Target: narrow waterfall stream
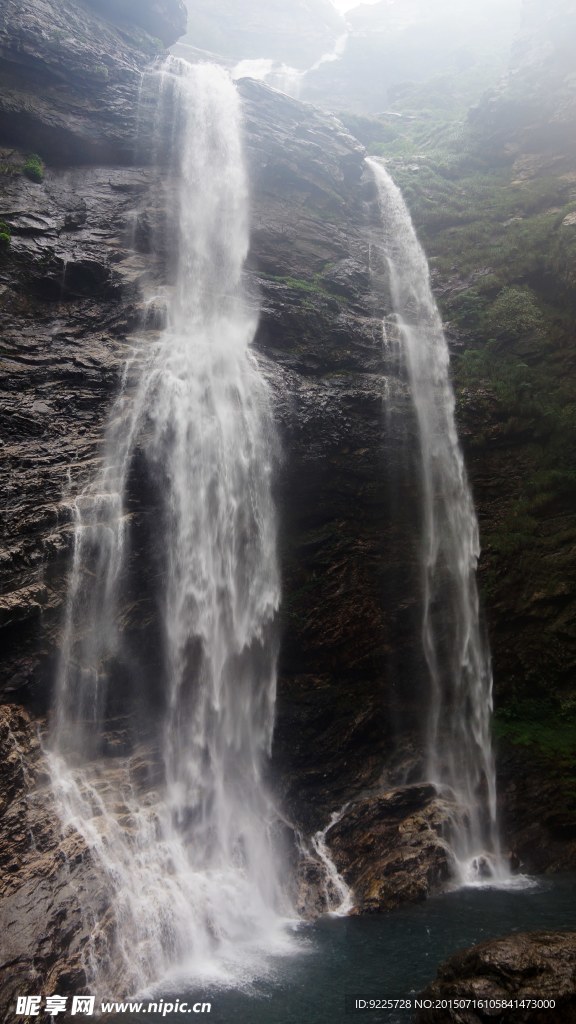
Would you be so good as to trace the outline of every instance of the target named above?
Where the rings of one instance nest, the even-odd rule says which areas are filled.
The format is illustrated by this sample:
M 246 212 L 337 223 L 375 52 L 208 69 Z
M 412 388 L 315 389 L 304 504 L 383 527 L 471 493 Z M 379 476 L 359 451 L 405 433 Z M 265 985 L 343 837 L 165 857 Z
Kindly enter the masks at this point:
M 121 393 L 112 412 L 101 470 L 75 502 L 75 543 L 53 721 L 50 759 L 53 785 L 62 821 L 83 835 L 109 894 L 111 918 L 94 925 L 86 968 L 97 991 L 104 990 L 112 975 L 119 979 L 113 991 L 136 991 L 175 975 L 246 979 L 268 952 L 287 947 L 282 914 L 290 913 L 279 888 L 280 858 L 272 840 L 276 816 L 262 779 L 273 730 L 276 681 L 275 617 L 280 601 L 275 514 L 270 490 L 276 443 L 267 389 L 248 350 L 256 325 L 243 290 L 242 277 L 249 239 L 247 179 L 242 149 L 240 101 L 228 74 L 217 66 L 188 64 L 170 57 L 151 83 L 157 95 L 159 132 L 170 126 L 178 186 L 174 212 L 175 279 L 168 305 L 168 322 L 157 343 L 136 359 L 126 378 L 134 378 L 132 393 Z M 126 499 L 130 470 L 136 452 L 156 485 L 160 504 L 154 542 L 159 551 L 156 603 L 162 623 L 161 704 L 153 728 L 157 765 L 153 787 L 141 787 L 142 758 L 137 749 L 129 756 L 101 756 L 108 698 L 128 669 L 118 624 L 132 538 Z M 137 703 L 139 679 L 131 687 Z
M 401 193 L 379 161 L 367 160 L 376 180 L 381 204 L 385 256 L 388 267 L 392 303 L 415 410 L 420 447 L 422 518 L 421 556 L 423 605 L 421 640 L 430 683 L 425 768 L 426 777 L 456 802 L 451 841 L 459 882 L 470 883 L 487 876 L 505 883 L 510 872 L 500 853 L 497 823 L 495 768 L 491 742 L 492 678 L 489 647 L 481 625 L 476 570 L 480 550 L 478 526 L 456 428 L 454 395 L 449 375 L 449 353 L 440 315 L 431 290 L 429 268 Z

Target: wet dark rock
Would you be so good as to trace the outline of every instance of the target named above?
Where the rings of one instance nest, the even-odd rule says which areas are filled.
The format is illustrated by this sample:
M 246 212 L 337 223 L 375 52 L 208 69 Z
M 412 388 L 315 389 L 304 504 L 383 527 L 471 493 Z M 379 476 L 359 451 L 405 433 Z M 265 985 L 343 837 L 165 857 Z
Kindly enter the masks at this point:
M 499 1024 L 513 1020 L 523 1024 L 548 1024 L 553 1021 L 559 1024 L 572 1024 L 576 1019 L 576 932 L 535 932 L 517 934 L 483 943 L 469 950 L 456 954 L 439 968 L 437 979 L 418 997 L 425 1000 L 489 1000 L 554 1000 L 554 1008 L 517 1007 L 498 1011 L 493 1008 L 437 1008 L 418 1010 L 415 1018 L 416 1024 L 480 1024 L 484 1021 Z
M 0 778 L 0 926 L 2 936 L 0 959 L 0 1012 L 5 1020 L 14 1014 L 16 998 L 26 990 L 34 993 L 52 994 L 63 980 L 74 991 L 86 982 L 81 953 L 87 937 L 86 909 L 96 919 L 105 916 L 106 896 L 101 884 L 91 870 L 85 844 L 77 832 L 62 837 L 58 818 L 47 779 L 47 767 L 39 745 L 38 726 L 20 707 L 2 706 L 0 710 L 0 752 L 3 768 Z
M 576 819 L 572 786 L 571 766 L 556 758 L 553 764 L 536 749 L 530 752 L 530 771 L 526 772 L 527 748 L 503 743 L 499 758 L 499 793 L 505 843 L 520 861 L 521 869 L 529 873 L 560 873 L 574 870 L 576 863 Z M 534 814 L 534 807 L 538 807 L 538 815 Z
M 4 585 L 0 603 L 0 617 L 4 633 L 3 691 L 14 694 L 24 689 L 28 698 L 47 704 L 62 600 L 72 515 L 71 500 L 80 483 L 95 471 L 106 415 L 132 342 L 130 335 L 141 319 L 140 288 L 148 267 L 130 248 L 132 214 L 147 182 L 143 171 L 115 168 L 50 172 L 40 186 L 19 177 L 6 176 L 0 185 L 0 217 L 12 227 L 11 251 L 0 267 L 3 327 L 2 348 L 2 443 L 0 455 L 5 482 L 1 558 Z M 64 230 L 68 214 L 78 215 L 74 232 Z
M 61 166 L 77 163 L 132 163 L 135 151 L 141 75 L 162 49 L 162 44 L 134 24 L 114 25 L 89 4 L 70 0 L 5 0 L 0 17 L 0 140 L 36 152 L 47 162 Z
M 126 25 L 129 29 L 135 25 L 141 26 L 152 36 L 158 38 L 168 47 L 186 32 L 188 16 L 184 0 L 87 0 L 88 5 L 102 13 L 109 19 L 121 26 Z
M 390 502 L 387 472 L 404 459 L 405 437 L 398 420 L 385 416 L 384 395 L 401 411 L 411 406 L 405 385 L 388 369 L 382 342 L 382 303 L 372 285 L 367 234 L 378 213 L 362 147 L 335 120 L 250 81 L 241 82 L 253 194 L 253 234 L 247 274 L 261 313 L 254 350 L 273 391 L 284 451 L 277 496 L 282 512 L 282 554 L 287 598 L 283 615 L 280 695 L 272 772 L 275 786 L 295 823 L 307 834 L 324 824 L 328 813 L 379 777 L 399 706 L 390 656 L 396 635 L 410 649 L 414 608 L 406 559 L 418 571 L 410 544 L 410 515 L 400 527 Z M 74 497 L 97 471 L 105 425 L 126 359 L 136 344 L 149 345 L 164 318 L 163 291 L 170 286 L 170 253 L 166 246 L 163 209 L 170 206 L 171 175 L 165 173 L 160 191 L 149 169 L 95 166 L 48 170 L 40 185 L 6 173 L 0 192 L 0 216 L 12 229 L 12 245 L 0 268 L 4 322 L 4 469 L 8 481 L 3 552 L 6 586 L 0 605 L 3 629 L 3 690 L 5 697 L 43 712 L 49 706 L 57 656 L 71 538 Z M 134 597 L 121 612 L 121 627 L 134 650 L 146 649 L 154 666 L 154 608 L 147 576 L 154 506 L 136 459 L 130 483 L 130 509 L 137 535 L 133 551 Z M 321 871 L 308 884 L 309 914 L 323 906 Z M 116 741 L 111 734 L 107 749 L 111 756 L 124 756 L 130 748 L 130 728 Z M 158 297 L 145 308 L 141 296 L 144 282 L 153 283 Z M 105 97 L 99 96 L 103 111 L 86 113 L 88 125 L 108 116 Z M 394 611 L 382 611 L 381 590 L 394 593 Z M 101 159 L 102 153 L 82 149 L 81 132 L 76 139 L 83 159 Z M 33 931 L 34 911 L 24 913 Z M 44 50 L 35 59 L 49 61 Z
M 249 262 L 255 288 L 261 296 L 261 315 L 255 343 L 274 392 L 284 452 L 278 488 L 285 597 L 282 624 L 281 675 L 274 746 L 274 768 L 283 804 L 305 833 L 319 829 L 328 814 L 377 778 L 399 722 L 414 724 L 408 700 L 400 711 L 398 696 L 415 662 L 410 638 L 417 612 L 411 588 L 417 568 L 415 520 L 410 511 L 399 525 L 389 487 L 390 477 L 406 459 L 406 437 L 399 424 L 410 430 L 410 399 L 405 386 L 388 367 L 382 341 L 383 303 L 369 268 L 370 227 L 379 217 L 363 151 L 337 121 L 249 80 L 241 81 L 254 200 L 252 245 Z M 412 486 L 398 501 L 415 512 Z M 382 592 L 395 595 L 394 604 L 383 607 Z
M 450 808 L 437 797 L 435 787 L 427 784 L 416 784 L 389 791 L 355 802 L 328 832 L 326 838 L 331 854 L 341 874 L 354 893 L 355 913 L 381 913 L 407 902 L 417 902 L 443 887 L 451 874 L 452 861 L 445 839 L 450 825 Z
M 283 446 L 277 482 L 284 592 L 277 722 L 271 775 L 283 808 L 305 839 L 325 825 L 334 809 L 349 808 L 327 836 L 334 860 L 355 894 L 358 911 L 375 912 L 424 897 L 445 883 L 450 863 L 443 840 L 450 811 L 428 786 L 390 784 L 381 792 L 382 769 L 410 747 L 409 780 L 418 779 L 424 672 L 414 640 L 419 628 L 418 510 L 413 417 L 407 385 L 382 344 L 385 287 L 369 258 L 369 242 L 380 219 L 363 149 L 336 120 L 246 79 L 238 85 L 245 105 L 246 147 L 251 169 L 253 228 L 247 275 L 260 316 L 253 351 L 271 386 Z M 170 287 L 170 251 L 162 230 L 173 184 L 167 171 L 161 190 L 148 167 L 152 151 L 138 154 L 134 146 L 140 74 L 157 52 L 157 44 L 122 18 L 112 23 L 94 8 L 67 0 L 6 2 L 0 22 L 0 53 L 5 59 L 0 105 L 0 142 L 21 161 L 18 145 L 36 149 L 49 165 L 43 183 L 28 182 L 12 165 L 0 173 L 0 216 L 12 229 L 11 248 L 0 261 L 0 304 L 3 316 L 1 401 L 4 419 L 0 457 L 6 484 L 0 562 L 6 587 L 0 599 L 2 694 L 19 706 L 4 710 L 26 765 L 38 763 L 37 777 L 23 775 L 11 746 L 7 751 L 6 794 L 5 898 L 0 914 L 11 935 L 5 975 L 53 980 L 68 970 L 80 985 L 83 926 L 72 886 L 88 889 L 87 903 L 106 918 L 106 904 L 78 838 L 61 839 L 48 801 L 28 712 L 40 717 L 50 705 L 70 550 L 74 498 L 98 470 L 105 426 L 128 354 L 152 343 L 165 320 L 165 296 Z M 128 500 L 136 539 L 133 554 L 134 591 L 121 610 L 121 630 L 154 666 L 155 613 L 149 582 L 155 504 L 135 457 Z M 302 867 L 299 900 L 304 914 L 326 909 L 325 881 L 317 858 Z M 128 724 L 107 737 L 107 754 L 122 757 L 131 750 Z M 29 815 L 31 833 L 46 846 L 46 859 L 37 858 L 19 821 Z M 141 295 L 153 283 L 156 298 L 146 306 Z M 521 765 L 511 773 L 511 788 L 525 772 Z M 35 934 L 42 936 L 41 954 L 34 952 Z

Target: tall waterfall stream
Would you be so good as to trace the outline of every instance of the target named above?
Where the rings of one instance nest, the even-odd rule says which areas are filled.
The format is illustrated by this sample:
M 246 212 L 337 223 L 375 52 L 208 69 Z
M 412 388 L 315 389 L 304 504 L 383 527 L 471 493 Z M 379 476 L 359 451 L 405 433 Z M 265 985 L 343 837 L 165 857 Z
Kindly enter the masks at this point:
M 429 780 L 456 802 L 451 841 L 459 880 L 463 883 L 481 881 L 484 874 L 505 883 L 510 872 L 500 853 L 496 809 L 496 776 L 491 741 L 492 679 L 489 647 L 481 626 L 476 570 L 480 550 L 478 525 L 456 429 L 454 396 L 449 373 L 449 351 L 440 315 L 431 290 L 429 268 L 401 193 L 380 162 L 368 159 L 379 192 L 392 304 L 415 411 L 420 449 L 422 518 L 421 564 L 423 603 L 421 640 L 430 683 L 425 772 Z
M 171 58 L 155 76 L 159 129 L 173 123 L 178 129 L 177 150 L 176 271 L 166 325 L 157 342 L 126 373 L 135 378 L 133 394 L 122 393 L 113 408 L 101 471 L 75 502 L 75 542 L 50 753 L 53 784 L 62 820 L 85 838 L 97 869 L 104 874 L 111 897 L 111 922 L 94 924 L 88 969 L 95 986 L 101 987 L 114 962 L 126 989 L 135 991 L 180 970 L 193 975 L 242 976 L 269 951 L 287 944 L 281 914 L 290 913 L 281 896 L 279 856 L 272 838 L 275 814 L 262 777 L 272 737 L 276 682 L 275 615 L 281 601 L 271 483 L 276 443 L 267 389 L 248 350 L 256 325 L 243 291 L 242 274 L 248 247 L 248 191 L 241 139 L 241 109 L 235 88 L 224 70 L 207 64 L 192 66 Z M 160 766 L 156 789 L 141 794 L 137 768 L 131 760 L 98 757 L 114 666 L 122 663 L 122 637 L 118 629 L 119 599 L 132 541 L 126 501 L 129 473 L 137 451 L 162 495 L 156 543 L 162 548 L 157 600 L 162 627 L 162 709 L 157 716 L 155 741 Z
M 242 148 L 240 100 L 227 73 L 212 64 L 190 65 L 171 57 L 153 77 L 159 136 L 169 137 L 178 185 L 173 215 L 175 279 L 169 293 L 166 328 L 127 364 L 123 389 L 111 412 L 101 469 L 74 502 L 75 537 L 49 754 L 53 786 L 62 823 L 82 835 L 109 894 L 109 913 L 92 923 L 86 968 L 96 991 L 114 976 L 128 992 L 182 977 L 239 981 L 257 972 L 266 953 L 293 948 L 284 923 L 293 914 L 281 887 L 282 861 L 274 839 L 278 816 L 263 779 L 274 725 L 277 645 L 274 624 L 280 601 L 275 512 L 270 489 L 277 446 L 268 390 L 249 352 L 256 322 L 242 284 L 248 245 L 248 189 Z M 495 775 L 490 735 L 492 683 L 489 651 L 481 626 L 475 571 L 479 552 L 478 526 L 456 431 L 447 342 L 430 286 L 428 266 L 399 190 L 378 161 L 368 160 L 379 189 L 393 309 L 412 395 L 420 447 L 422 515 L 422 647 L 430 683 L 425 775 L 454 808 L 451 841 L 458 882 L 510 881 L 498 840 Z M 141 749 L 103 757 L 110 694 L 131 672 L 119 620 L 133 540 L 128 498 L 131 468 L 138 457 L 158 493 L 156 605 L 162 629 L 158 688 L 163 696 L 153 727 L 154 773 Z M 326 836 L 338 815 L 311 842 L 342 915 L 352 908 L 352 895 L 331 862 Z

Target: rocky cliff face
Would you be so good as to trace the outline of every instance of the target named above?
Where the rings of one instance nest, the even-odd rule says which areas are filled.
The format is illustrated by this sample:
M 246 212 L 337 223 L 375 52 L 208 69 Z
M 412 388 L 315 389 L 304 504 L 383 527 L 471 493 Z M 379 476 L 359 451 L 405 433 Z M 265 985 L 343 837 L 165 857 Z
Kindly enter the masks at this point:
M 521 30 L 513 48 L 510 69 L 498 88 L 485 98 L 472 113 L 472 124 L 478 129 L 483 141 L 495 155 L 510 157 L 532 154 L 540 159 L 540 173 L 561 167 L 572 168 L 576 157 L 575 133 L 576 111 L 573 78 L 573 54 L 576 43 L 576 11 L 571 0 L 552 0 L 551 4 L 539 0 L 524 0 Z
M 364 150 L 335 120 L 246 79 L 241 82 L 253 195 L 253 230 L 248 275 L 262 311 L 254 349 L 273 390 L 284 452 L 277 488 L 281 522 L 284 594 L 278 711 L 271 779 L 291 823 L 306 836 L 327 824 L 331 812 L 355 801 L 329 837 L 338 865 L 357 892 L 358 909 L 374 911 L 423 896 L 444 880 L 448 865 L 438 835 L 446 825 L 446 810 L 418 779 L 421 664 L 414 643 L 420 621 L 413 427 L 409 394 L 381 344 L 384 285 L 370 250 L 379 216 L 373 183 L 364 166 Z M 9 940 L 1 969 L 8 1005 L 14 973 L 52 983 L 68 970 L 71 985 L 82 983 L 81 955 L 86 931 L 75 890 L 106 926 L 106 901 L 82 844 L 49 824 L 46 767 L 36 741 L 50 706 L 70 550 L 74 498 L 97 468 L 107 418 L 127 357 L 152 338 L 162 323 L 162 309 L 142 304 L 143 282 L 170 287 L 169 239 L 152 247 L 171 191 L 169 168 L 157 180 L 141 76 L 160 48 L 141 26 L 169 40 L 179 24 L 179 4 L 142 5 L 135 27 L 127 4 L 109 20 L 102 4 L 27 0 L 5 5 L 0 23 L 4 86 L 0 99 L 0 235 L 0 300 L 4 317 L 2 348 L 4 428 L 1 458 L 7 496 L 1 558 L 6 582 L 1 602 L 3 735 L 9 771 L 1 777 L 5 834 L 0 851 L 6 873 L 0 920 Z M 130 487 L 130 512 L 137 536 L 132 565 L 138 585 L 122 613 L 123 633 L 153 675 L 155 633 L 149 579 L 140 551 L 153 533 L 154 509 L 136 461 Z M 528 827 L 526 802 L 514 794 L 525 771 L 523 760 L 509 766 L 510 815 L 518 814 L 517 831 Z M 299 896 L 304 912 L 324 908 L 314 867 L 301 871 Z M 111 727 L 110 751 L 130 749 L 130 726 L 120 698 Z M 473 466 L 484 517 L 491 511 L 482 482 L 482 455 Z M 47 164 L 44 176 L 26 167 L 30 149 Z M 170 12 L 163 24 L 149 22 L 150 10 Z M 556 864 L 569 862 L 563 833 Z M 515 639 L 497 645 L 498 665 Z
M 2 464 L 7 499 L 3 537 L 2 677 L 7 755 L 17 774 L 7 780 L 2 854 L 7 873 L 0 918 L 9 938 L 1 970 L 7 1007 L 14 973 L 51 984 L 66 971 L 71 985 L 82 984 L 81 954 L 87 931 L 73 887 L 106 927 L 106 902 L 79 837 L 62 839 L 45 800 L 46 765 L 36 743 L 44 730 L 56 665 L 72 533 L 74 499 L 97 469 L 107 417 L 128 356 L 154 336 L 163 313 L 141 302 L 144 281 L 170 287 L 169 240 L 151 247 L 170 195 L 170 172 L 165 167 L 158 185 L 144 101 L 137 131 L 141 73 L 154 58 L 156 44 L 126 22 L 109 22 L 91 8 L 28 1 L 23 7 L 8 6 L 2 27 L 8 89 L 0 102 L 0 214 L 9 242 L 0 257 L 1 300 L 3 308 L 3 404 L 6 419 Z M 375 193 L 361 147 L 336 121 L 248 80 L 241 82 L 253 195 L 253 234 L 248 273 L 262 310 L 254 349 L 274 391 L 284 453 L 278 484 L 285 588 L 279 700 L 272 778 L 289 818 L 305 835 L 317 829 L 352 795 L 379 781 L 393 734 L 405 735 L 398 775 L 414 769 L 417 690 L 411 684 L 411 647 L 416 619 L 415 506 L 410 481 L 394 500 L 387 482 L 405 458 L 410 402 L 405 386 L 386 364 L 382 342 L 382 305 L 370 265 L 370 230 L 379 220 Z M 136 540 L 132 559 L 138 594 L 121 613 L 124 636 L 140 654 L 144 674 L 154 663 L 154 612 L 145 562 L 137 556 L 153 532 L 154 509 L 136 463 L 130 488 L 130 509 Z M 130 723 L 120 694 L 110 726 L 110 752 L 130 749 Z M 429 794 L 412 794 L 405 817 L 429 806 Z M 29 176 L 28 150 L 37 151 L 46 168 Z M 385 390 L 400 414 L 387 420 L 382 403 Z M 50 913 L 39 922 L 44 907 L 33 894 L 50 892 Z M 418 888 L 418 898 L 440 879 L 441 869 Z M 365 850 L 362 871 L 368 889 L 371 857 Z M 399 518 L 395 499 L 415 512 Z M 304 883 L 300 894 L 309 911 L 312 898 Z
M 480 274 L 473 280 L 460 280 L 455 292 L 485 294 L 476 312 L 459 324 L 465 346 L 483 355 L 464 355 L 457 376 L 461 389 L 461 417 L 485 537 L 481 577 L 487 600 L 495 658 L 497 729 L 500 736 L 500 775 L 505 820 L 513 842 L 527 864 L 537 869 L 564 869 L 575 862 L 576 811 L 571 782 L 576 753 L 576 735 L 573 726 L 576 592 L 574 588 L 574 540 L 575 523 L 571 469 L 576 451 L 575 416 L 574 299 L 576 153 L 573 142 L 576 125 L 576 94 L 572 74 L 576 13 L 571 0 L 525 2 L 523 26 L 512 55 L 511 70 L 497 88 L 469 116 L 473 149 L 486 162 L 500 168 L 494 185 L 494 202 L 502 202 L 502 255 L 508 263 L 506 273 L 494 250 L 488 254 L 479 238 L 477 263 Z M 452 276 L 446 296 L 449 317 L 459 306 L 453 287 L 459 275 Z M 520 782 L 520 763 L 528 756 L 532 767 L 525 784 Z M 531 802 L 541 808 L 539 830 L 528 810 Z M 517 209 L 505 212 L 509 200 Z
M 576 747 L 573 714 L 576 605 L 574 546 L 574 478 L 576 401 L 574 348 L 575 212 L 576 163 L 573 151 L 574 89 L 566 46 L 571 38 L 574 11 L 571 0 L 525 4 L 525 19 L 508 72 L 498 87 L 471 111 L 468 122 L 446 127 L 438 104 L 436 132 L 427 142 L 430 98 L 421 97 L 426 109 L 390 140 L 373 121 L 365 127 L 376 134 L 367 140 L 390 159 L 393 174 L 402 187 L 430 262 L 434 287 L 450 334 L 460 434 L 465 448 L 481 530 L 480 576 L 493 654 L 499 775 L 506 841 L 534 871 L 564 869 L 574 863 L 575 809 L 572 785 Z M 541 807 L 536 821 L 530 808 Z
M 1 737 L 4 768 L 1 781 L 2 851 L 1 913 L 4 932 L 0 972 L 2 1013 L 14 1012 L 14 996 L 24 983 L 47 992 L 82 984 L 81 953 L 86 931 L 78 896 L 104 922 L 107 900 L 91 872 L 88 853 L 77 835 L 63 839 L 47 788 L 47 769 L 39 748 L 55 669 L 71 539 L 72 499 L 96 468 L 108 410 L 131 346 L 131 330 L 146 331 L 140 286 L 150 260 L 146 226 L 139 218 L 140 203 L 150 186 L 150 173 L 136 164 L 136 127 L 141 74 L 162 46 L 129 22 L 111 23 L 86 5 L 41 2 L 3 5 L 0 20 L 3 83 L 0 117 L 0 204 L 5 246 L 0 256 L 0 302 L 2 306 L 2 468 L 3 494 L 1 629 L 3 638 Z M 171 21 L 158 33 L 172 39 Z
M 102 13 L 109 21 L 120 26 L 124 25 L 133 30 L 134 25 L 140 26 L 153 37 L 161 40 L 167 47 L 186 33 L 188 14 L 183 0 L 87 0 L 88 4 L 97 11 Z
M 3 465 L 5 497 L 2 561 L 5 583 L 1 606 L 6 646 L 2 689 L 16 699 L 47 707 L 57 636 L 54 632 L 62 599 L 72 511 L 66 499 L 93 470 L 108 406 L 126 357 L 131 329 L 142 322 L 139 287 L 148 262 L 145 226 L 138 221 L 138 206 L 150 183 L 147 171 L 120 166 L 135 160 L 137 109 L 142 70 L 150 64 L 158 45 L 138 29 L 116 28 L 79 4 L 31 3 L 4 5 L 0 30 L 5 85 L 0 103 L 0 208 L 9 238 L 0 266 L 3 325 Z M 33 173 L 26 169 L 29 150 L 38 152 Z M 44 174 L 40 157 L 48 163 Z
M 136 25 L 122 19 L 122 6 L 115 5 L 115 22 L 110 22 L 105 15 L 105 4 L 47 0 L 6 0 L 0 13 L 0 53 L 2 60 L 0 114 L 0 133 L 4 144 L 36 149 L 51 165 L 132 163 L 134 159 L 135 131 L 141 70 L 163 49 L 163 41 L 173 42 L 185 27 L 178 0 L 169 0 L 156 6 L 157 16 L 152 17 L 153 4 L 143 4 L 140 9 L 142 16 Z M 141 26 L 144 22 L 160 34 L 162 39 L 151 36 Z

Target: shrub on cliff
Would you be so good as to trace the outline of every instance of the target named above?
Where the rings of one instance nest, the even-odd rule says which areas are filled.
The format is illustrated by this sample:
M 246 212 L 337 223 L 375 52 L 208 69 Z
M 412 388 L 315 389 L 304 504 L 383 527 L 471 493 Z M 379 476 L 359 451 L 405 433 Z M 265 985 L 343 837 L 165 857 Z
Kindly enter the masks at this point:
M 505 341 L 516 341 L 528 336 L 534 338 L 543 339 L 545 335 L 545 319 L 537 303 L 534 293 L 527 287 L 507 287 L 502 290 L 493 303 L 488 314 L 488 328 L 495 338 Z
M 0 220 L 0 251 L 5 251 L 10 248 L 11 240 L 11 231 L 9 226 L 4 222 Z
M 43 182 L 45 170 L 43 162 L 37 154 L 30 154 L 26 159 L 22 169 L 25 176 L 30 180 L 34 182 L 38 183 Z

